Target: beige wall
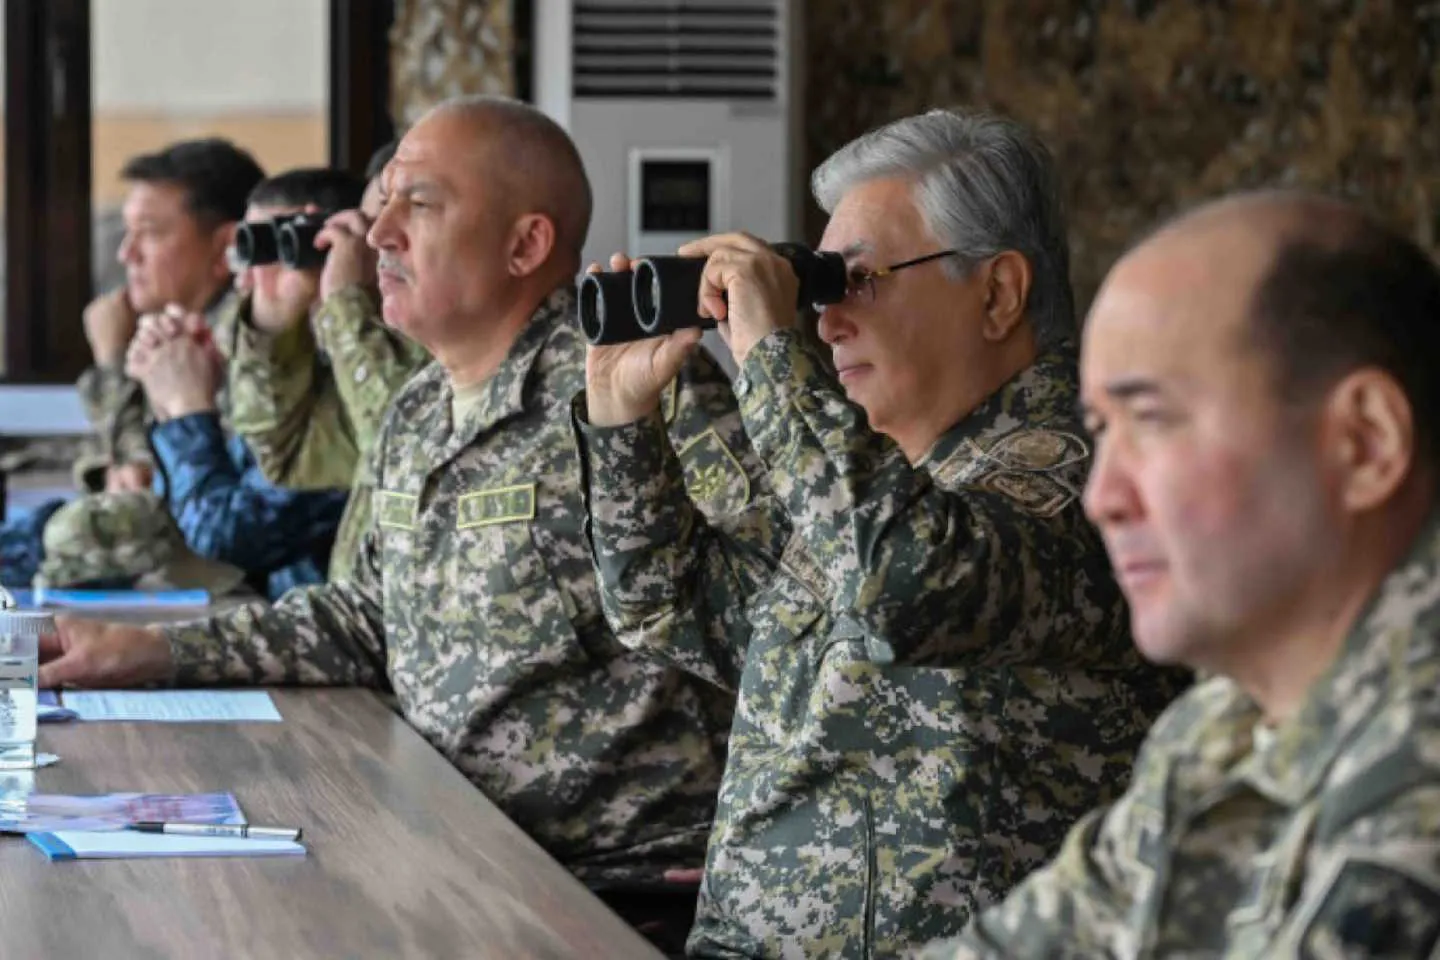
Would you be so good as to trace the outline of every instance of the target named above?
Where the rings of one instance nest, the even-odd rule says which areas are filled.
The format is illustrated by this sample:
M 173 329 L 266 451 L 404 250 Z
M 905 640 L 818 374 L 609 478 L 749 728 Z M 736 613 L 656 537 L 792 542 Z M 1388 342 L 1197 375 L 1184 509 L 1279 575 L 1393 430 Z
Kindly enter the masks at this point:
M 122 202 L 124 187 L 117 174 L 128 158 L 175 140 L 207 136 L 226 137 L 251 152 L 267 172 L 276 172 L 297 166 L 326 164 L 328 160 L 327 120 L 322 111 L 307 113 L 238 113 L 212 117 L 191 119 L 141 114 L 112 114 L 96 117 L 93 125 L 92 170 L 94 206 L 98 210 Z

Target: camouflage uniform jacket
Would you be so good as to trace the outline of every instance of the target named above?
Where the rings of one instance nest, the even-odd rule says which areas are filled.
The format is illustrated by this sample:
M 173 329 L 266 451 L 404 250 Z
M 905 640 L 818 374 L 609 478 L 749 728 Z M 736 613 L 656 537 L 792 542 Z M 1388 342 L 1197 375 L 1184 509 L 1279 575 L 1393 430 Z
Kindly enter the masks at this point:
M 299 323 L 276 335 L 261 332 L 248 322 L 248 303 L 235 327 L 229 377 L 232 425 L 251 447 L 265 476 L 277 485 L 296 489 L 345 488 L 352 492 L 337 534 L 330 567 L 330 580 L 350 579 L 358 570 L 362 539 L 369 525 L 374 486 L 367 474 L 369 453 L 389 401 L 396 391 L 428 362 L 428 355 L 418 345 L 384 326 L 368 293 L 357 287 L 347 287 L 325 300 L 310 323 Z
M 701 863 L 723 760 L 702 684 L 619 646 L 604 622 L 583 529 L 579 466 L 569 425 L 570 400 L 584 380 L 584 343 L 570 319 L 574 296 L 559 290 L 541 306 L 463 423 L 451 423 L 453 391 L 441 367 L 432 364 L 396 395 L 374 445 L 377 492 L 359 576 L 348 582 L 296 590 L 271 609 L 252 608 L 167 630 L 180 684 L 239 682 L 391 685 L 407 720 L 549 852 L 587 881 L 658 880 L 663 868 Z
M 151 418 L 144 391 L 140 384 L 126 375 L 122 364 L 114 366 L 92 366 L 83 372 L 76 385 L 87 417 L 97 434 L 99 452 L 82 456 L 75 466 L 75 483 L 80 489 L 94 492 L 104 489 L 104 469 L 110 465 L 132 463 L 153 464 L 154 460 L 148 438 L 148 428 Z M 218 294 L 206 312 L 206 319 L 222 352 L 230 339 L 229 331 L 234 322 L 237 298 L 228 285 Z
M 1435 957 L 1440 946 L 1440 590 L 1440 523 L 1432 522 L 1350 635 L 1337 661 L 1312 688 L 1294 718 L 1267 729 L 1256 704 L 1229 678 L 1213 678 L 1181 698 L 1158 723 L 1142 750 L 1129 791 L 1108 810 L 1096 811 L 1075 827 L 1055 862 L 1028 878 L 1003 904 L 985 911 L 961 943 L 938 945 L 925 955 L 936 958 L 985 957 Z
M 768 470 L 768 483 L 746 512 L 706 525 L 685 497 L 678 466 L 654 420 L 612 429 L 581 428 L 589 468 L 591 524 L 605 610 L 624 643 L 664 654 L 696 673 L 738 689 L 739 698 L 691 952 L 703 956 L 888 956 L 952 931 L 1054 852 L 1074 819 L 1120 790 L 1145 731 L 1173 694 L 1174 681 L 1143 666 L 1128 637 L 1123 604 L 1099 540 L 1077 503 L 1089 455 L 1076 426 L 1074 361 L 1051 355 L 1025 371 L 942 437 L 916 470 L 889 441 L 871 432 L 791 331 L 761 340 L 747 358 L 735 387 L 747 432 Z

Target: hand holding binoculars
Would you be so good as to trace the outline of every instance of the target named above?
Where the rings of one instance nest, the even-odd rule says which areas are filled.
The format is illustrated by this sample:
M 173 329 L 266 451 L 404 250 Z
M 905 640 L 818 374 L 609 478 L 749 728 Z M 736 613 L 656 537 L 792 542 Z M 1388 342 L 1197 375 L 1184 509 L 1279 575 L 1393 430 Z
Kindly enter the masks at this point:
M 269 221 L 243 222 L 237 228 L 234 244 L 236 260 L 241 267 L 260 266 L 279 261 L 289 269 L 305 269 L 321 266 L 325 262 L 326 252 L 315 248 L 314 241 L 330 214 L 325 213 L 282 215 Z
M 583 333 L 592 345 L 617 344 L 661 336 L 687 327 L 715 327 L 715 321 L 697 315 L 700 282 L 706 262 L 704 257 L 654 256 L 635 260 L 630 271 L 590 273 L 581 280 L 578 295 L 579 318 Z M 796 243 L 776 243 L 771 248 L 789 263 L 799 282 L 796 309 L 808 304 L 834 304 L 844 299 L 850 280 L 842 254 L 816 251 Z

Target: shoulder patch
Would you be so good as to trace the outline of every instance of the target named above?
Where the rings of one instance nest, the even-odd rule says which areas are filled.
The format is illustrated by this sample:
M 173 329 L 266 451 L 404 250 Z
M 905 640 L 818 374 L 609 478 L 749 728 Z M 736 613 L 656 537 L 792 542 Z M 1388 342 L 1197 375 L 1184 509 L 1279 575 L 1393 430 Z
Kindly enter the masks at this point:
M 980 489 L 1001 495 L 1016 502 L 1025 512 L 1041 517 L 1051 517 L 1056 515 L 1077 497 L 1076 492 L 1058 479 L 1047 474 L 1017 470 L 1001 470 L 980 476 L 972 484 Z
M 1334 871 L 1317 904 L 1300 919 L 1298 958 L 1346 956 L 1433 957 L 1440 942 L 1440 891 L 1433 877 L 1423 878 L 1376 858 L 1356 854 L 1343 860 Z
M 375 490 L 373 503 L 377 526 L 405 530 L 414 530 L 419 504 L 418 498 L 414 495 L 383 490 Z
M 513 522 L 533 520 L 536 514 L 536 483 L 532 483 L 493 488 L 464 494 L 458 499 L 456 529 L 464 529 Z
M 987 456 L 1003 468 L 1032 471 L 1052 470 L 1084 460 L 1090 453 L 1088 444 L 1081 438 L 1069 433 L 1047 430 L 1033 429 L 1015 431 L 1001 438 L 986 451 Z
M 738 460 L 713 426 L 683 445 L 677 453 L 684 471 L 686 487 L 697 502 L 704 505 L 709 513 L 720 515 L 736 513 L 750 503 L 751 489 L 749 478 Z

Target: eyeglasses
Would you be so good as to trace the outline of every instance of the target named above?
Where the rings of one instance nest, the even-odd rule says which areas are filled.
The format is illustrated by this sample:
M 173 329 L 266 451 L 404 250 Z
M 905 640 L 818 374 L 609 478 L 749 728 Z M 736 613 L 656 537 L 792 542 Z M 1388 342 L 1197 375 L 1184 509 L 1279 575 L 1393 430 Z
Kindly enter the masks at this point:
M 873 303 L 876 298 L 875 282 L 903 270 L 947 257 L 960 255 L 959 250 L 947 249 L 896 263 L 871 271 L 863 271 L 859 270 L 852 272 L 846 300 L 867 305 Z

